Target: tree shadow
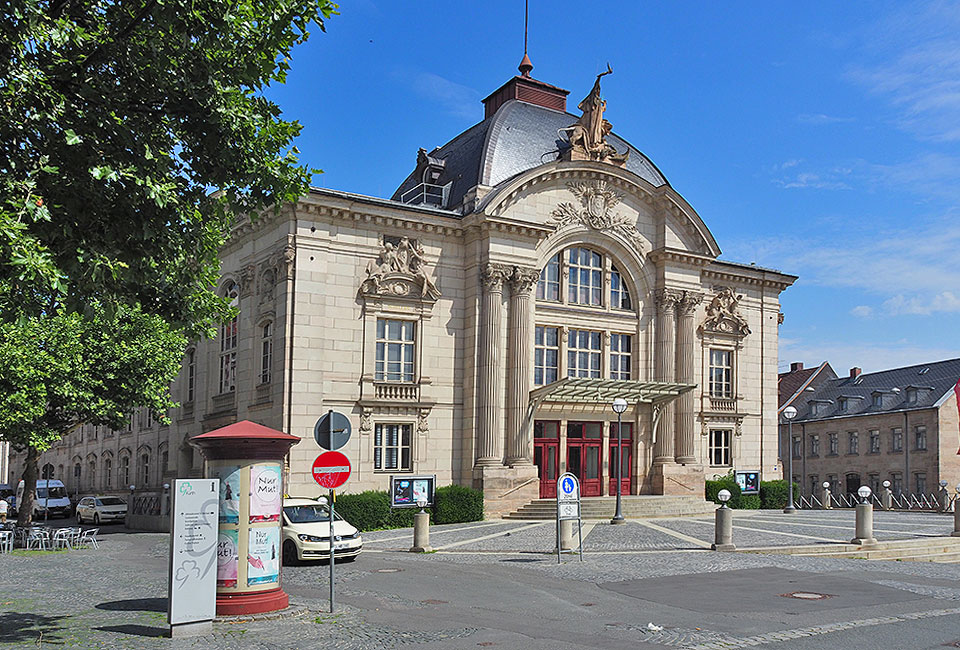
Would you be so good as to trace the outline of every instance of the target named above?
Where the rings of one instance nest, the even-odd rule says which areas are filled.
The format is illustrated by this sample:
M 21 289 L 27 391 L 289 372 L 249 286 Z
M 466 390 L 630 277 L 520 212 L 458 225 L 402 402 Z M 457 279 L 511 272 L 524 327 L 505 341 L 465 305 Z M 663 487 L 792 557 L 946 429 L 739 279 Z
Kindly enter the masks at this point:
M 130 635 L 146 637 L 163 637 L 167 636 L 167 628 L 154 627 L 150 626 L 133 624 L 121 624 L 123 625 L 100 626 L 92 629 L 102 631 L 120 633 Z
M 96 605 L 97 609 L 112 611 L 135 611 L 158 612 L 164 613 L 167 612 L 167 598 L 140 598 L 134 599 L 104 602 Z
M 68 616 L 48 616 L 31 613 L 7 612 L 0 612 L 0 643 L 9 642 L 35 642 L 41 635 L 45 638 L 57 639 L 57 632 L 61 627 L 58 622 Z

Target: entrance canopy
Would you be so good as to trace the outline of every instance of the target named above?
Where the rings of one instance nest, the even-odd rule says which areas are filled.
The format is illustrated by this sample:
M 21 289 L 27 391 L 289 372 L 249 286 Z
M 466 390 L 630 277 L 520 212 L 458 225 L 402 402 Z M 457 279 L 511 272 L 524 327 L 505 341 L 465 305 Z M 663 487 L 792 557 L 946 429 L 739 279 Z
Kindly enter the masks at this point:
M 681 395 L 694 389 L 697 385 L 676 383 L 586 378 L 571 378 L 567 377 L 531 391 L 530 396 L 532 404 L 549 403 L 576 403 L 609 404 L 616 398 L 622 398 L 629 403 L 648 403 L 657 405 L 669 402 Z

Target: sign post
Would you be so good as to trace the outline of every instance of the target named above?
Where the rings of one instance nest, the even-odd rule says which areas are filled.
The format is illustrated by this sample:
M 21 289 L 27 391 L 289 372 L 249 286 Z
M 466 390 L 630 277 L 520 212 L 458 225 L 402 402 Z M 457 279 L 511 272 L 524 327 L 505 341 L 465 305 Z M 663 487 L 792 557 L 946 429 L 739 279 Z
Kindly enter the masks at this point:
M 557 536 L 557 550 L 558 564 L 561 563 L 562 546 L 561 531 L 561 521 L 576 520 L 578 529 L 579 551 L 580 560 L 583 561 L 582 527 L 580 500 L 580 488 L 579 481 L 573 473 L 564 473 L 557 480 L 557 518 L 556 522 Z
M 168 613 L 169 633 L 172 638 L 211 633 L 216 610 L 218 521 L 220 492 L 219 479 L 176 479 L 174 483 L 174 500 L 172 512 L 170 555 L 168 582 L 169 588 Z
M 330 613 L 334 613 L 335 605 L 335 549 L 334 522 L 335 512 L 334 501 L 335 493 L 334 489 L 344 484 L 350 476 L 351 466 L 349 459 L 342 453 L 335 451 L 328 451 L 318 456 L 313 463 L 312 474 L 316 482 L 321 486 L 329 489 L 328 505 L 329 515 L 329 540 L 330 592 Z

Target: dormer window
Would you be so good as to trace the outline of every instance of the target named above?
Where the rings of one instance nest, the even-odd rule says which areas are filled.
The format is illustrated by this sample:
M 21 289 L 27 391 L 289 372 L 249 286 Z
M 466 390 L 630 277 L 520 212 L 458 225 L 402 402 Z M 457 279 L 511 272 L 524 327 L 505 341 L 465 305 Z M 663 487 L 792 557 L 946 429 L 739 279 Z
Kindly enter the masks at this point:
M 845 412 L 848 410 L 849 400 L 846 398 L 839 398 L 838 403 L 840 413 L 841 412 Z
M 875 407 L 882 407 L 882 393 L 874 393 L 872 396 L 872 405 Z
M 917 402 L 917 389 L 913 388 L 908 388 L 906 391 L 906 402 L 912 404 Z

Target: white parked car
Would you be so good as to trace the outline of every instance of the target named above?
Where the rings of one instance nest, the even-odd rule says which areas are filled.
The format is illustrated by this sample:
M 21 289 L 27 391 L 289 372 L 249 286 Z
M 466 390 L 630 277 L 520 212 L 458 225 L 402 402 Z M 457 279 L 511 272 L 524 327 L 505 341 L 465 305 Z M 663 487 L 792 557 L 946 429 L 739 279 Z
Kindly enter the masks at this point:
M 325 503 L 309 498 L 284 498 L 283 503 L 283 532 L 282 555 L 284 563 L 293 564 L 300 560 L 317 559 L 328 559 L 330 554 L 329 525 L 329 510 Z M 336 560 L 353 560 L 362 551 L 362 537 L 357 529 L 339 516 L 335 510 L 334 533 L 334 552 Z
M 81 499 L 76 508 L 76 519 L 78 524 L 91 523 L 98 525 L 105 523 L 125 520 L 127 512 L 127 504 L 120 498 L 113 496 L 88 496 Z

